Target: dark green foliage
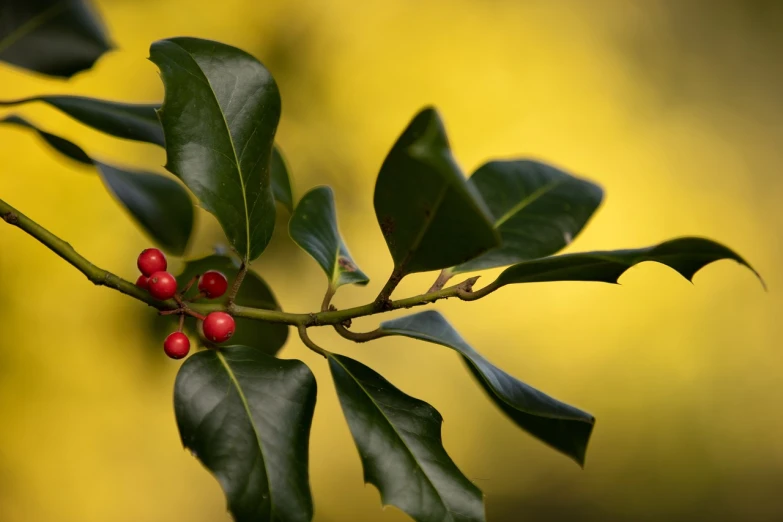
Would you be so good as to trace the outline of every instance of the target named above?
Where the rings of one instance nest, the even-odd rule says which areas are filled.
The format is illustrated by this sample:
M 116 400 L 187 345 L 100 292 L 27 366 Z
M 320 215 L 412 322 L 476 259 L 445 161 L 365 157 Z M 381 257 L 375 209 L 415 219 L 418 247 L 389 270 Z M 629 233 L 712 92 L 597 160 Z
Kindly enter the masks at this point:
M 490 211 L 494 226 L 501 233 L 502 245 L 452 269 L 452 274 L 509 265 L 523 260 L 544 257 L 554 254 L 569 244 L 580 232 L 602 201 L 603 193 L 600 187 L 585 180 L 579 179 L 551 166 L 539 162 L 527 160 L 511 161 L 491 161 L 480 167 L 467 182 L 479 192 Z
M 40 129 L 23 119 L 16 116 L 7 116 L 0 123 L 12 124 L 31 129 L 56 150 L 71 159 L 85 165 L 94 166 L 108 189 L 156 244 L 168 252 L 177 255 L 183 255 L 193 228 L 194 220 L 194 210 L 190 197 L 179 182 L 161 175 L 124 169 L 91 159 L 81 148 L 69 141 Z
M 479 522 L 485 520 L 482 493 L 455 465 L 442 446 L 441 433 L 442 417 L 433 407 L 402 392 L 373 370 L 345 356 L 333 355 L 329 357 L 329 364 L 342 407 L 362 460 L 365 480 L 379 488 L 383 503 L 397 506 L 418 522 L 441 521 Z
M 167 152 L 167 169 L 179 177 L 197 197 L 203 208 L 216 216 L 231 243 L 245 260 L 254 260 L 267 247 L 274 228 L 275 212 L 271 183 L 271 167 L 274 138 L 280 115 L 280 96 L 274 79 L 260 62 L 248 54 L 228 45 L 192 38 L 176 38 L 155 42 L 150 49 L 150 58 L 160 69 L 166 92 L 163 106 L 159 113 L 164 132 Z
M 510 284 L 557 281 L 591 281 L 615 283 L 622 274 L 633 266 L 645 261 L 652 261 L 664 264 L 672 268 L 690 281 L 698 270 L 713 262 L 724 259 L 731 259 L 747 267 L 759 276 L 746 261 L 732 250 L 711 240 L 694 237 L 685 237 L 664 242 L 658 245 L 644 248 L 569 254 L 527 261 L 512 266 L 503 271 L 495 283 L 499 287 Z
M 469 186 L 452 156 L 443 124 L 436 110 L 429 107 L 417 114 L 389 152 L 382 166 L 375 186 L 374 201 L 376 216 L 393 258 L 396 271 L 401 275 L 445 268 L 468 261 L 499 245 L 499 236 L 492 226 L 491 217 L 479 195 Z
M 0 101 L 0 106 L 16 106 L 38 101 L 48 104 L 80 122 L 105 133 L 121 138 L 151 143 L 164 147 L 163 131 L 160 125 L 156 112 L 159 104 L 131 104 L 78 96 L 39 96 L 10 101 Z
M 275 226 L 276 200 L 292 214 L 288 226 L 291 238 L 319 263 L 329 282 L 322 309 L 342 284 L 366 284 L 370 280 L 351 257 L 339 231 L 333 193 L 329 187 L 314 187 L 295 205 L 288 167 L 274 141 L 281 112 L 281 98 L 272 75 L 257 59 L 234 47 L 196 38 L 173 38 L 153 43 L 149 57 L 160 69 L 166 92 L 164 104 L 131 104 L 74 96 L 38 96 L 0 103 L 3 107 L 41 101 L 88 126 L 111 135 L 165 147 L 168 167 L 190 190 L 202 207 L 216 216 L 237 256 L 221 254 L 184 262 L 177 278 L 181 294 L 160 303 L 130 282 L 92 265 L 61 240 L 0 200 L 3 220 L 22 228 L 85 273 L 96 284 L 108 286 L 158 308 L 170 330 L 180 321 L 192 336 L 199 335 L 199 321 L 212 310 L 235 314 L 236 332 L 229 347 L 218 347 L 201 337 L 202 348 L 183 363 L 175 382 L 174 405 L 182 442 L 216 476 L 227 497 L 229 511 L 238 522 L 309 522 L 314 515 L 308 475 L 308 442 L 316 397 L 315 377 L 302 362 L 275 358 L 286 342 L 290 325 L 296 326 L 305 345 L 327 359 L 341 405 L 362 460 L 365 481 L 377 485 L 384 503 L 399 507 L 418 522 L 484 522 L 484 496 L 451 459 L 442 445 L 440 415 L 433 407 L 400 391 L 374 370 L 316 345 L 306 333 L 309 327 L 331 325 L 345 338 L 361 342 L 387 336 L 403 336 L 455 349 L 487 396 L 514 424 L 582 465 L 595 422 L 590 414 L 548 396 L 498 368 L 472 348 L 439 312 L 428 311 L 386 321 L 375 331 L 360 333 L 349 330 L 351 319 L 398 308 L 424 305 L 449 296 L 472 302 L 510 284 L 557 281 L 615 281 L 629 268 L 645 261 L 662 262 L 690 280 L 704 265 L 726 258 L 751 266 L 734 251 L 706 238 L 679 238 L 648 248 L 555 255 L 579 234 L 601 203 L 604 191 L 599 186 L 533 160 L 488 161 L 466 180 L 453 157 L 441 118 L 434 108 L 422 109 L 398 138 L 380 167 L 374 194 L 375 215 L 394 261 L 394 272 L 376 300 L 352 309 L 293 314 L 283 312 L 267 283 L 248 265 L 266 249 Z M 48 74 L 68 76 L 89 67 L 110 46 L 98 21 L 81 0 L 8 0 L 0 6 L 0 60 Z M 41 130 L 16 115 L 0 121 L 31 129 L 62 155 L 97 170 L 105 185 L 149 236 L 171 254 L 183 256 L 193 228 L 194 211 L 190 195 L 178 181 L 165 176 L 122 169 L 92 159 L 75 143 Z M 184 293 L 184 285 L 209 269 L 221 271 L 231 284 L 245 277 L 234 299 L 230 291 L 216 300 L 199 299 L 196 285 Z M 406 274 L 443 269 L 430 292 L 393 302 L 388 297 Z M 494 282 L 474 291 L 474 277 L 446 289 L 442 286 L 457 273 L 508 266 Z
M 279 146 L 275 146 L 273 149 L 271 165 L 271 177 L 272 189 L 275 200 L 284 206 L 289 212 L 293 212 L 294 208 L 294 201 L 290 178 L 287 165 Z
M 316 260 L 326 273 L 331 290 L 348 283 L 367 284 L 369 279 L 355 264 L 339 234 L 332 190 L 328 187 L 317 187 L 308 192 L 298 204 L 289 223 L 289 232 L 293 240 Z
M 468 368 L 493 402 L 519 427 L 583 465 L 588 442 L 594 425 L 593 416 L 557 400 L 516 379 L 493 365 L 471 347 L 448 322 L 442 315 L 435 311 L 427 311 L 381 323 L 381 331 L 393 335 L 400 335 L 442 345 L 453 349 L 461 355 Z
M 89 69 L 101 55 L 112 47 L 102 23 L 87 0 L 4 0 L 0 5 L 0 61 L 47 75 L 67 78 L 79 72 Z
M 316 398 L 316 383 L 310 370 L 302 362 L 272 358 L 253 348 L 235 346 L 224 349 L 202 351 L 190 357 L 182 366 L 176 379 L 174 397 L 176 418 L 183 444 L 216 476 L 226 494 L 230 511 L 237 522 L 306 522 L 311 520 L 313 509 L 308 478 L 308 455 L 309 435 Z

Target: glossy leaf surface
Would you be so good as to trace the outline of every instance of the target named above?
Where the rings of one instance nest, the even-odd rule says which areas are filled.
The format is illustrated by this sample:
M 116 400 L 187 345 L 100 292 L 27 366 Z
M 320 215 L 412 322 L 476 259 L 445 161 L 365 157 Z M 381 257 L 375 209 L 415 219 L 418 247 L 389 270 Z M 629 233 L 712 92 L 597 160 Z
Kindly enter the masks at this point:
M 91 68 L 97 59 L 112 47 L 102 23 L 88 0 L 4 0 L 0 4 L 0 60 L 13 65 L 48 75 L 67 78 L 77 73 Z
M 351 257 L 340 235 L 338 228 L 333 192 L 331 188 L 323 186 L 312 189 L 300 200 L 289 222 L 289 232 L 293 240 L 316 260 L 328 277 L 331 289 L 335 289 L 344 284 L 352 283 L 365 284 L 370 280 L 358 267 Z
M 384 505 L 395 505 L 419 522 L 476 522 L 485 520 L 482 493 L 456 466 L 442 446 L 441 431 L 442 417 L 431 405 L 405 394 L 373 370 L 350 358 L 334 354 L 329 357 L 329 364 L 342 408 L 362 460 L 365 480 L 378 488 Z
M 567 246 L 581 231 L 602 201 L 603 193 L 601 188 L 590 182 L 573 176 L 547 164 L 529 160 L 493 161 L 480 167 L 467 182 L 478 191 L 492 215 L 494 226 L 501 235 L 502 245 L 454 268 L 451 273 L 458 273 L 510 265 L 524 260 L 550 256 Z
M 621 275 L 631 267 L 646 261 L 653 261 L 669 266 L 690 281 L 698 270 L 713 262 L 724 259 L 731 259 L 749 268 L 761 279 L 759 275 L 745 260 L 732 250 L 711 240 L 695 237 L 684 237 L 671 240 L 646 248 L 567 254 L 522 262 L 505 269 L 494 284 L 499 287 L 510 284 L 521 283 L 560 281 L 591 281 L 616 283 Z
M 163 131 L 156 113 L 159 104 L 132 104 L 79 96 L 54 95 L 56 96 L 39 96 L 10 101 L 0 101 L 0 106 L 14 106 L 38 101 L 48 104 L 80 122 L 97 130 L 117 137 L 164 146 Z
M 583 466 L 587 447 L 595 421 L 592 415 L 553 398 L 515 378 L 493 365 L 468 344 L 441 314 L 435 311 L 426 311 L 382 323 L 380 329 L 391 335 L 402 335 L 452 348 L 459 353 L 474 376 L 492 401 L 518 426 L 543 442 L 568 456 Z
M 468 184 L 453 157 L 441 118 L 434 109 L 428 108 L 418 113 L 396 142 L 384 161 L 376 182 L 374 200 L 376 216 L 393 258 L 396 270 L 403 275 L 411 273 L 446 268 L 468 261 L 499 245 L 499 237 L 492 225 L 491 218 L 484 204 Z
M 167 156 L 167 169 L 182 179 L 196 196 L 204 208 L 216 216 L 231 243 L 245 260 L 253 260 L 266 248 L 274 229 L 275 209 L 271 185 L 271 170 L 273 141 L 280 115 L 281 103 L 277 85 L 269 72 L 258 60 L 241 50 L 221 43 L 193 38 L 175 38 L 152 43 L 149 57 L 160 69 L 165 88 L 165 99 L 159 114 L 165 137 Z
M 288 325 L 240 318 L 235 318 L 236 330 L 230 341 L 233 344 L 249 346 L 260 350 L 269 355 L 275 355 L 284 345 L 288 337 L 289 329 Z M 236 303 L 239 305 L 270 310 L 281 310 L 275 297 L 266 282 L 254 270 L 249 270 L 236 297 Z M 189 261 L 177 278 L 180 288 L 184 287 L 193 277 L 209 270 L 217 270 L 227 277 L 229 289 L 239 272 L 239 263 L 230 257 L 218 255 L 212 255 L 197 260 Z M 187 318 L 186 325 L 192 332 L 196 332 L 197 325 L 195 319 Z M 225 304 L 228 297 L 226 293 L 222 297 L 204 302 Z M 195 284 L 186 296 L 194 296 L 198 291 Z M 201 340 L 207 345 L 207 340 Z
M 167 252 L 178 256 L 184 253 L 193 228 L 194 218 L 194 209 L 190 197 L 184 187 L 175 180 L 157 174 L 123 169 L 90 158 L 81 148 L 69 141 L 50 133 L 44 132 L 25 120 L 16 116 L 8 116 L 0 122 L 14 124 L 33 130 L 45 141 L 60 153 L 83 164 L 95 167 L 106 187 L 148 235 Z
M 145 104 L 134 104 L 77 96 L 56 95 L 58 96 L 39 96 L 10 101 L 0 101 L 0 106 L 14 106 L 39 101 L 50 105 L 82 123 L 99 131 L 121 138 L 164 146 L 163 130 L 156 112 L 160 107 L 159 103 Z M 279 147 L 275 146 L 273 150 L 271 169 L 271 181 L 274 198 L 284 206 L 289 212 L 293 212 L 293 196 L 288 168 Z
M 312 519 L 313 507 L 308 478 L 308 450 L 310 429 L 316 398 L 316 382 L 309 368 L 300 361 L 275 359 L 251 347 L 237 346 L 218 350 L 205 350 L 195 354 L 185 361 L 176 377 L 174 399 L 176 418 L 182 442 L 215 476 L 226 494 L 229 509 L 236 522 L 308 522 Z

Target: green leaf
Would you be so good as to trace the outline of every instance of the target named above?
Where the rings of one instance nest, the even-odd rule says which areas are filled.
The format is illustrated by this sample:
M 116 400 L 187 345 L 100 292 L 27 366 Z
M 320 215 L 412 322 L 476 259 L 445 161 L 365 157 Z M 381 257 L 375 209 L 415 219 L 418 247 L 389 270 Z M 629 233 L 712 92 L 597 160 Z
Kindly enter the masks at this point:
M 518 426 L 543 442 L 568 456 L 583 467 L 587 447 L 595 421 L 592 415 L 559 401 L 520 381 L 493 365 L 469 345 L 440 313 L 433 311 L 423 312 L 382 323 L 379 330 L 390 335 L 401 335 L 445 346 L 457 351 L 491 400 Z
M 163 131 L 156 111 L 160 109 L 160 104 L 131 104 L 78 96 L 57 95 L 55 96 L 40 96 L 8 101 L 0 101 L 0 106 L 15 106 L 38 101 L 46 103 L 84 124 L 97 130 L 116 137 L 148 143 L 164 147 Z M 271 163 L 271 181 L 274 198 L 284 206 L 289 212 L 293 212 L 293 197 L 289 174 L 283 155 L 278 146 L 274 146 Z
M 90 4 L 84 0 L 4 0 L 0 6 L 0 60 L 13 65 L 48 75 L 67 78 L 77 73 L 91 68 L 97 59 L 112 47 L 102 23 Z
M 282 153 L 279 147 L 275 146 L 273 149 L 271 168 L 271 180 L 273 193 L 275 200 L 282 204 L 291 214 L 294 210 L 293 196 L 288 168 Z
M 289 222 L 289 232 L 293 240 L 316 260 L 323 269 L 329 279 L 330 288 L 335 289 L 346 283 L 368 284 L 369 279 L 357 266 L 351 257 L 339 233 L 332 189 L 326 185 L 310 190 L 299 202 Z
M 284 345 L 287 339 L 289 330 L 288 325 L 240 318 L 235 318 L 236 330 L 231 339 L 232 344 L 249 346 L 258 349 L 271 356 L 275 355 Z M 269 310 L 281 310 L 271 290 L 265 281 L 253 271 L 249 269 L 235 300 L 238 305 Z M 195 276 L 202 274 L 208 270 L 218 270 L 227 277 L 230 286 L 238 274 L 239 268 L 239 263 L 230 257 L 218 255 L 212 255 L 200 259 L 187 262 L 183 270 L 177 277 L 180 287 L 184 286 Z M 187 318 L 186 325 L 191 332 L 197 332 L 197 325 L 195 319 Z M 209 303 L 226 304 L 229 295 L 225 294 L 221 298 L 210 300 Z M 195 294 L 197 290 L 194 284 L 193 290 L 188 295 Z M 209 344 L 204 338 L 203 343 Z
M 194 218 L 194 210 L 190 197 L 185 189 L 177 181 L 157 174 L 123 169 L 90 158 L 81 148 L 69 141 L 40 129 L 21 118 L 12 115 L 0 120 L 0 123 L 14 124 L 33 130 L 45 141 L 60 153 L 78 162 L 95 167 L 106 187 L 150 238 L 169 253 L 180 256 L 184 253 L 193 228 Z
M 698 270 L 713 262 L 724 259 L 731 259 L 749 268 L 760 280 L 764 284 L 759 274 L 739 255 L 725 246 L 707 239 L 695 237 L 684 237 L 667 241 L 657 245 L 645 248 L 568 254 L 521 262 L 504 270 L 493 285 L 498 288 L 508 284 L 559 281 L 591 281 L 617 283 L 619 277 L 632 266 L 645 261 L 653 261 L 669 266 L 690 281 Z
M 417 114 L 396 142 L 383 163 L 375 186 L 374 203 L 376 216 L 393 258 L 396 272 L 403 276 L 410 273 L 446 268 L 465 262 L 500 244 L 499 237 L 493 227 L 489 213 L 481 199 L 468 184 L 452 156 L 443 124 L 435 108 L 426 108 Z
M 329 364 L 342 408 L 362 460 L 365 480 L 378 488 L 384 505 L 395 505 L 419 522 L 476 522 L 485 520 L 483 497 L 481 492 L 456 466 L 442 446 L 441 433 L 442 417 L 431 405 L 405 394 L 373 370 L 352 359 L 332 353 L 329 357 Z
M 163 132 L 156 111 L 160 104 L 131 104 L 78 96 L 54 95 L 56 96 L 39 96 L 10 101 L 0 101 L 0 106 L 15 106 L 38 101 L 48 104 L 80 122 L 97 130 L 117 137 L 164 146 Z
M 309 368 L 303 362 L 272 358 L 253 348 L 237 346 L 218 350 L 204 350 L 193 355 L 183 364 L 176 378 L 174 400 L 176 419 L 183 444 L 215 475 L 226 495 L 229 509 L 236 522 L 309 522 L 314 514 L 308 476 L 308 452 L 309 436 L 316 398 L 316 382 Z
M 159 115 L 164 131 L 167 154 L 167 169 L 182 179 L 196 196 L 204 208 L 216 216 L 232 245 L 247 262 L 259 256 L 271 239 L 275 221 L 275 208 L 271 185 L 271 167 L 274 136 L 280 116 L 281 103 L 277 85 L 269 72 L 258 60 L 241 50 L 221 43 L 193 38 L 175 38 L 152 43 L 149 57 L 160 69 L 165 88 L 165 99 Z
M 478 191 L 492 214 L 494 227 L 499 231 L 502 239 L 501 247 L 491 250 L 472 260 L 450 269 L 452 274 L 510 265 L 524 260 L 550 256 L 565 247 L 577 236 L 601 203 L 604 192 L 600 187 L 590 182 L 570 175 L 558 169 L 540 162 L 528 160 L 492 161 L 481 166 L 470 178 L 468 183 Z

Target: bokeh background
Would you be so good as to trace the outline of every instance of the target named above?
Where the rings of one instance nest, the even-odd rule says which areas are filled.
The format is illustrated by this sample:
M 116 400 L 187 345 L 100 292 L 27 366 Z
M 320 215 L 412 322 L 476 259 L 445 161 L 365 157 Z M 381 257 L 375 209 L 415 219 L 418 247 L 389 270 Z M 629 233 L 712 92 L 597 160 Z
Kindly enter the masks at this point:
M 324 329 L 312 333 L 320 344 L 371 365 L 407 393 L 432 403 L 444 416 L 443 438 L 454 460 L 486 492 L 489 521 L 692 521 L 783 521 L 783 355 L 781 351 L 783 190 L 782 3 L 774 1 L 671 0 L 441 1 L 103 0 L 96 2 L 119 49 L 68 83 L 0 66 L 0 98 L 7 99 L 42 93 L 82 94 L 143 103 L 163 99 L 157 68 L 146 59 L 152 40 L 185 34 L 216 39 L 250 50 L 270 68 L 282 88 L 284 110 L 278 140 L 287 154 L 297 198 L 315 184 L 335 187 L 341 230 L 358 264 L 374 279 L 368 288 L 343 288 L 334 301 L 341 308 L 374 298 L 391 270 L 391 262 L 372 210 L 374 178 L 389 146 L 420 106 L 435 103 L 444 115 L 456 155 L 467 174 L 488 158 L 529 156 L 547 160 L 601 183 L 608 194 L 603 207 L 569 251 L 644 246 L 679 235 L 704 235 L 738 249 L 765 277 L 770 289 L 766 294 L 749 271 L 725 260 L 698 273 L 693 286 L 665 267 L 645 263 L 621 277 L 621 287 L 587 282 L 511 286 L 477 303 L 441 302 L 436 305 L 477 349 L 512 374 L 598 417 L 585 470 L 519 431 L 491 406 L 450 350 L 397 337 L 355 346 Z M 0 519 L 4 522 L 228 521 L 218 483 L 181 447 L 173 417 L 172 384 L 179 364 L 162 355 L 162 336 L 149 330 L 150 312 L 139 303 L 88 283 L 79 273 L 16 228 L 0 227 Z M 0 127 L 0 196 L 65 239 L 96 264 L 133 279 L 136 256 L 148 243 L 89 170 L 56 156 L 29 132 Z M 319 394 L 311 441 L 312 481 L 318 522 L 407 521 L 395 507 L 381 510 L 377 490 L 363 485 L 361 468 L 324 362 L 292 337 L 280 356 L 307 361 L 319 380 Z M 306 311 L 317 308 L 326 282 L 318 266 L 289 241 L 283 229 L 254 267 L 270 282 L 285 310 Z M 20 110 L 35 123 L 72 139 L 97 158 L 162 171 L 164 153 L 156 148 L 105 137 L 39 105 Z M 222 240 L 213 218 L 201 211 L 198 235 L 188 256 L 200 257 Z M 434 279 L 435 273 L 408 277 L 395 295 L 421 293 Z M 372 328 L 378 319 L 357 320 L 357 328 Z

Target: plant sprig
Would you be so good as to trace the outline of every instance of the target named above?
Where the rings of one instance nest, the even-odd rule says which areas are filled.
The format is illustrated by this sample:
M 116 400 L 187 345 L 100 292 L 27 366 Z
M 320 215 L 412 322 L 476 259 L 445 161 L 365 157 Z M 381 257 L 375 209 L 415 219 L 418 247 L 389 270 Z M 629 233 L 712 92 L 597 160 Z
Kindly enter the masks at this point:
M 490 401 L 521 429 L 583 466 L 595 419 L 590 414 L 543 393 L 497 367 L 473 348 L 442 315 L 432 309 L 389 320 L 367 333 L 350 330 L 353 319 L 432 304 L 442 299 L 479 300 L 508 285 L 561 281 L 616 282 L 626 270 L 647 260 L 667 265 L 689 280 L 704 266 L 727 258 L 753 269 L 738 253 L 712 240 L 686 236 L 643 248 L 556 255 L 579 235 L 604 199 L 600 186 L 545 163 L 524 159 L 487 162 L 466 179 L 454 158 L 441 116 L 432 106 L 422 109 L 399 136 L 381 166 L 374 192 L 375 215 L 395 266 L 376 298 L 364 305 L 338 310 L 330 302 L 341 286 L 348 284 L 367 285 L 369 278 L 351 255 L 339 231 L 333 190 L 315 186 L 296 203 L 288 170 L 275 138 L 281 110 L 280 94 L 272 75 L 258 60 L 238 48 L 197 38 L 174 38 L 153 43 L 150 58 L 160 68 L 165 90 L 164 104 L 127 104 L 81 97 L 43 96 L 0 103 L 1 107 L 41 101 L 102 132 L 167 148 L 167 169 L 179 179 L 127 170 L 97 162 L 75 144 L 12 115 L 0 122 L 32 129 L 52 148 L 93 169 L 154 242 L 170 254 L 182 256 L 193 230 L 193 199 L 216 217 L 239 261 L 218 254 L 186 262 L 179 281 L 191 281 L 179 292 L 176 277 L 166 271 L 164 253 L 155 249 L 136 284 L 90 262 L 65 241 L 1 199 L 0 218 L 27 233 L 100 286 L 106 286 L 178 319 L 177 328 L 164 342 L 164 351 L 175 360 L 189 355 L 189 337 L 200 323 L 207 348 L 185 358 L 175 381 L 175 414 L 182 441 L 220 481 L 236 522 L 310 521 L 314 513 L 308 472 L 309 436 L 316 397 L 316 381 L 305 363 L 275 357 L 294 325 L 304 345 L 325 358 L 364 468 L 365 479 L 378 487 L 384 503 L 398 506 L 418 522 L 485 521 L 483 495 L 448 456 L 441 441 L 441 416 L 433 407 L 404 393 L 371 368 L 318 345 L 309 337 L 309 328 L 328 326 L 351 342 L 363 343 L 390 336 L 403 336 L 454 350 Z M 323 270 L 328 281 L 320 309 L 305 314 L 282 311 L 269 285 L 249 266 L 268 246 L 276 221 L 276 202 L 289 211 L 288 234 Z M 439 275 L 429 290 L 421 294 L 393 300 L 392 294 L 407 275 L 438 270 Z M 457 275 L 506 266 L 494 281 L 476 289 L 477 275 L 446 286 Z M 198 279 L 199 294 L 185 296 Z M 47 72 L 33 62 L 18 64 Z M 74 61 L 68 71 L 85 66 Z

